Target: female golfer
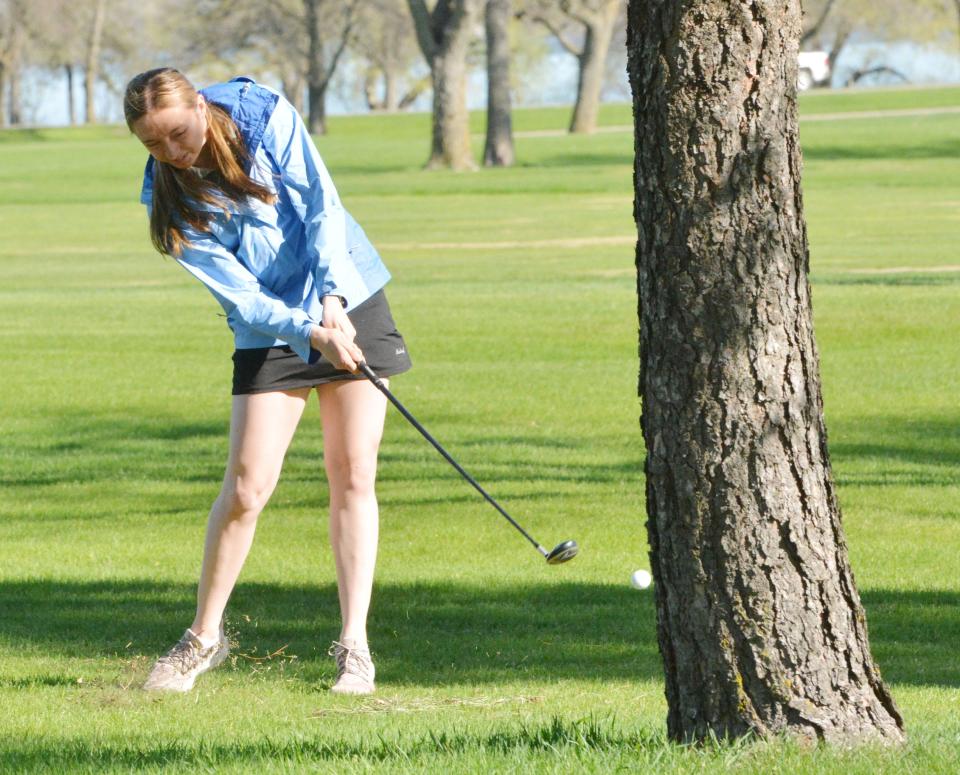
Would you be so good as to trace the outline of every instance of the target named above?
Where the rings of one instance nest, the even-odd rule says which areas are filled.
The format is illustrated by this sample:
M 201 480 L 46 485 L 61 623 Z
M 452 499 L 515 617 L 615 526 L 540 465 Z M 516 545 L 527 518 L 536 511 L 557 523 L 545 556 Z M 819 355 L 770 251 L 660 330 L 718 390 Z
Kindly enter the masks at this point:
M 222 486 L 209 514 L 195 618 L 178 643 L 155 663 L 144 689 L 188 691 L 199 675 L 224 661 L 229 648 L 222 626 L 224 610 L 250 548 L 258 518 L 278 480 L 282 462 L 312 388 L 317 390 L 322 420 L 325 467 L 330 491 L 330 534 L 337 574 L 342 629 L 331 650 L 338 671 L 334 692 L 364 694 L 374 691 L 374 670 L 367 642 L 366 626 L 378 540 L 378 507 L 373 487 L 387 399 L 356 371 L 363 359 L 383 377 L 410 369 L 405 344 L 393 321 L 383 289 L 391 276 L 363 231 L 344 208 L 300 115 L 278 92 L 241 77 L 199 91 L 175 68 L 158 68 L 135 76 L 126 87 L 124 106 L 127 125 L 149 151 L 141 197 L 149 212 L 151 241 L 206 286 L 222 306 L 235 340 L 229 456 Z

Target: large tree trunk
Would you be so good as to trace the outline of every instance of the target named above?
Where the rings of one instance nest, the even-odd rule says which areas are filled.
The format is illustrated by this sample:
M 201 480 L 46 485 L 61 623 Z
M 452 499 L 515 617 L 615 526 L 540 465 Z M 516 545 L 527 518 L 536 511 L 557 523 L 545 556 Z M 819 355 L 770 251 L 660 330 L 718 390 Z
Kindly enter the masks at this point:
M 105 14 L 106 0 L 97 0 L 94 10 L 94 17 L 88 41 L 86 66 L 85 71 L 85 116 L 87 125 L 97 123 L 95 99 L 96 85 L 98 79 L 100 62 L 100 54 Z
M 865 617 L 850 567 L 828 454 L 808 285 L 808 245 L 802 209 L 795 88 L 800 17 L 799 2 L 682 0 L 672 3 L 629 0 L 628 55 L 635 116 L 635 203 L 641 358 L 640 387 L 646 458 L 648 532 L 656 594 L 658 639 L 664 662 L 670 738 L 683 741 L 786 732 L 808 738 L 853 743 L 867 738 L 902 739 L 902 720 L 870 654 Z
M 509 24 L 512 13 L 512 0 L 488 0 L 486 8 L 487 73 L 488 84 L 487 124 L 484 158 L 485 166 L 512 166 L 515 158 L 512 128 L 510 81 L 510 61 Z
M 433 112 L 431 154 L 426 166 L 430 168 L 449 167 L 456 170 L 469 170 L 477 168 L 472 156 L 466 96 L 467 70 L 466 58 L 473 25 L 479 13 L 480 0 L 438 0 L 432 12 L 427 11 L 424 0 L 408 0 L 421 49 L 430 67 L 433 90 Z
M 569 131 L 573 133 L 592 133 L 596 129 L 606 68 L 606 63 L 615 23 L 621 8 L 621 0 L 606 0 L 596 12 L 585 18 L 586 26 L 586 34 L 582 51 L 578 56 L 578 79 L 577 96 Z

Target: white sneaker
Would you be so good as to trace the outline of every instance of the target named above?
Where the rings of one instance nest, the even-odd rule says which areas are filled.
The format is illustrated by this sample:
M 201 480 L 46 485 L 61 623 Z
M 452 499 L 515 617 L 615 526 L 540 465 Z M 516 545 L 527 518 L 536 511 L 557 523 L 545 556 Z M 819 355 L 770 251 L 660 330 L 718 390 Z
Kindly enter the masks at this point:
M 337 679 L 330 691 L 334 693 L 360 695 L 372 694 L 375 690 L 374 680 L 375 670 L 368 647 L 358 648 L 339 642 L 334 641 L 328 653 L 335 658 L 337 666 Z
M 165 655 L 158 659 L 142 688 L 151 691 L 170 691 L 187 692 L 192 688 L 197 677 L 203 673 L 221 664 L 229 654 L 229 645 L 221 627 L 217 642 L 212 645 L 205 647 L 191 630 L 187 629 L 180 641 Z

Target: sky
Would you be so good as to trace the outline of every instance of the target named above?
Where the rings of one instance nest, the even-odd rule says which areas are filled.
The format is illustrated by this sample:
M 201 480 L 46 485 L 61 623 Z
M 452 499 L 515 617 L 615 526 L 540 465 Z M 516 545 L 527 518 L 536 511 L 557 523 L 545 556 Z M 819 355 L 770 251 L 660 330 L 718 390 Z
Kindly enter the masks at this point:
M 851 44 L 843 51 L 833 74 L 833 86 L 842 86 L 854 70 L 874 64 L 884 64 L 903 73 L 911 84 L 960 84 L 960 55 L 908 42 L 893 44 Z M 551 54 L 530 74 L 524 87 L 525 105 L 571 104 L 575 94 L 577 73 L 574 57 L 561 52 Z M 24 78 L 24 123 L 28 125 L 66 125 L 68 120 L 65 78 L 38 71 L 29 71 Z M 351 95 L 345 85 L 346 72 L 331 89 L 328 98 L 328 115 L 365 112 L 365 105 L 360 94 Z M 122 115 L 120 98 L 102 85 L 96 98 L 101 121 L 121 123 Z M 481 68 L 477 68 L 471 79 L 468 102 L 471 109 L 484 108 L 486 96 L 485 76 Z M 629 88 L 625 71 L 621 82 L 609 86 L 606 99 L 625 101 L 629 99 Z M 84 98 L 79 77 L 75 76 L 75 98 L 77 115 L 82 119 Z M 886 85 L 904 82 L 886 75 L 882 79 L 864 80 L 861 85 Z M 423 95 L 414 107 L 421 110 L 429 109 L 429 95 Z M 264 82 L 279 89 L 279 83 Z

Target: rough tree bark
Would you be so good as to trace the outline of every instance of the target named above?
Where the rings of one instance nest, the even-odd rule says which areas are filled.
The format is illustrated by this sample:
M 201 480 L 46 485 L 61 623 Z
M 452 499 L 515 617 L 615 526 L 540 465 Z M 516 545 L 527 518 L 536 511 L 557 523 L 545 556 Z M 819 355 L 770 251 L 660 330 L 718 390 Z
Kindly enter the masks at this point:
M 509 24 L 512 13 L 512 0 L 487 0 L 485 23 L 487 50 L 487 78 L 488 82 L 487 123 L 484 159 L 484 166 L 512 166 L 515 160 L 515 154 L 512 131 L 510 76 L 510 61 Z
M 479 15 L 482 0 L 438 0 L 432 10 L 428 11 L 425 0 L 408 0 L 421 50 L 430 68 L 433 88 L 433 109 L 431 154 L 426 166 L 430 169 L 444 167 L 460 170 L 476 169 L 470 146 L 469 121 L 466 99 L 467 64 L 466 59 L 473 26 Z
M 902 720 L 870 654 L 865 616 L 850 567 L 828 454 L 808 285 L 808 246 L 802 208 L 795 90 L 800 19 L 799 1 L 747 0 L 629 0 L 628 61 L 635 111 L 635 204 L 641 364 L 642 427 L 646 449 L 648 533 L 656 594 L 658 639 L 665 666 L 668 734 L 677 741 L 787 732 L 806 738 L 848 743 L 867 738 L 902 740 Z
M 87 124 L 93 124 L 97 123 L 95 98 L 96 94 L 96 84 L 98 79 L 100 67 L 100 55 L 106 7 L 106 0 L 97 0 L 94 7 L 94 15 L 88 40 L 84 83 L 85 89 L 85 119 Z

